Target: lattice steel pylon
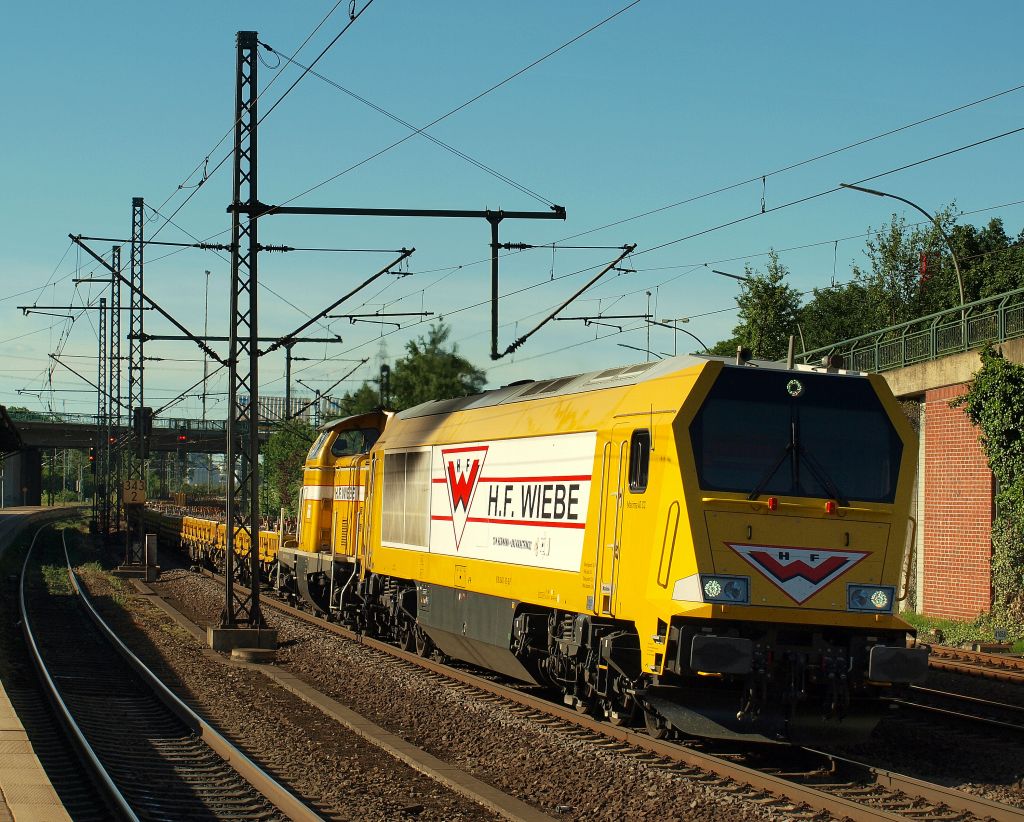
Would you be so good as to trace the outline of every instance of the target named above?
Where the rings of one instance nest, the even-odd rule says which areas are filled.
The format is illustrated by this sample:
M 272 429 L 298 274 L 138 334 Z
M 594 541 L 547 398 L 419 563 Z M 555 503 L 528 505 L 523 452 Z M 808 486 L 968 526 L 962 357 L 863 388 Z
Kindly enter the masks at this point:
M 143 197 L 133 197 L 132 202 L 132 225 L 130 263 L 129 361 L 129 413 L 134 413 L 134 409 L 144 406 L 143 378 L 144 372 L 143 347 L 144 339 L 143 319 L 144 315 L 143 288 L 144 250 L 143 227 Z M 136 440 L 134 449 L 128 449 L 128 463 L 127 478 L 144 482 L 146 477 L 145 460 L 142 455 L 144 437 L 140 434 Z M 130 526 L 127 530 L 125 565 L 143 565 L 145 557 L 143 526 L 140 516 L 139 521 L 139 542 L 133 543 Z
M 106 390 L 107 380 L 107 299 L 99 298 L 97 384 L 97 424 L 95 458 L 93 465 L 96 503 L 94 514 L 98 521 L 99 532 L 105 535 L 109 528 L 110 508 L 109 487 L 107 482 L 109 447 L 108 443 L 109 431 L 109 397 Z
M 226 464 L 227 472 L 226 507 L 225 604 L 220 623 L 222 628 L 265 628 L 259 600 L 259 572 L 258 531 L 259 526 L 258 407 L 257 223 L 260 207 L 257 191 L 257 65 L 257 32 L 241 31 L 237 35 L 236 95 L 234 115 L 234 167 L 232 200 L 231 285 L 229 328 L 229 412 L 227 420 Z M 248 542 L 250 593 L 243 598 L 234 588 L 236 554 L 241 562 L 239 547 L 241 542 Z
M 120 246 L 114 245 L 111 251 L 111 305 L 109 329 L 109 384 L 110 424 L 108 434 L 108 444 L 112 439 L 107 467 L 107 480 L 110 488 L 109 495 L 112 503 L 114 531 L 119 528 L 122 499 L 121 477 L 122 447 L 121 356 L 120 357 L 121 251 Z

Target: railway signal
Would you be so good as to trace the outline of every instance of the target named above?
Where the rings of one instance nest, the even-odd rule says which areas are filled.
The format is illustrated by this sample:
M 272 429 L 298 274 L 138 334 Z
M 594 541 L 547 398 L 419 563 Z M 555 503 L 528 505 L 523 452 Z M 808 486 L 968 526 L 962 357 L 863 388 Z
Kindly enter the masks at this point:
M 138 457 L 143 460 L 147 458 L 149 453 L 149 438 L 152 432 L 153 408 L 143 406 L 133 408 L 133 420 L 132 424 L 133 432 L 138 440 Z

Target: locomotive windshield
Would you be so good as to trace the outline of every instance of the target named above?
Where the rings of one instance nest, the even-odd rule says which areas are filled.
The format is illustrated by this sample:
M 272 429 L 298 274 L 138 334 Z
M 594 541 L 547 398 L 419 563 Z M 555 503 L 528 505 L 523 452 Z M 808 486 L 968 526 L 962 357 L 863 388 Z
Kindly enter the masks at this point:
M 746 493 L 752 499 L 764 494 L 875 502 L 894 502 L 903 444 L 870 383 L 865 379 L 804 372 L 723 368 L 690 428 L 690 432 L 701 489 Z
M 374 445 L 380 435 L 380 431 L 373 428 L 365 428 L 340 431 L 331 448 L 331 455 L 338 457 L 355 455 L 365 453 Z

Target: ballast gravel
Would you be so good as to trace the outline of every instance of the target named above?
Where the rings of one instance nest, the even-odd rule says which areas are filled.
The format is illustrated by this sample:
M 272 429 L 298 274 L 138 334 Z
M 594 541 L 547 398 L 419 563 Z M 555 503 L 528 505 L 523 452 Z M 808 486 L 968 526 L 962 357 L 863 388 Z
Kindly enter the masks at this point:
M 743 797 L 735 784 L 709 776 L 694 776 L 650 764 L 516 714 L 505 705 L 484 700 L 365 646 L 268 608 L 266 619 L 280 631 L 276 664 L 345 705 L 436 756 L 561 820 L 780 820 L 792 818 L 792 807 Z M 219 618 L 223 595 L 220 585 L 195 573 L 173 569 L 152 586 L 175 607 L 201 626 L 213 623 Z M 275 710 L 282 722 L 287 721 L 287 708 Z
M 86 569 L 80 574 L 97 608 L 126 644 L 183 699 L 242 747 L 247 754 L 331 820 L 496 820 L 492 813 L 389 756 L 254 670 L 221 664 L 187 632 L 127 586 L 93 570 Z
M 897 715 L 893 718 L 882 721 L 870 740 L 847 751 L 853 758 L 869 761 L 877 767 L 910 775 L 1024 809 L 1024 734 L 981 726 L 959 725 L 936 715 Z M 933 670 L 925 683 L 925 687 L 1013 705 L 1024 705 L 1024 686 L 956 673 Z

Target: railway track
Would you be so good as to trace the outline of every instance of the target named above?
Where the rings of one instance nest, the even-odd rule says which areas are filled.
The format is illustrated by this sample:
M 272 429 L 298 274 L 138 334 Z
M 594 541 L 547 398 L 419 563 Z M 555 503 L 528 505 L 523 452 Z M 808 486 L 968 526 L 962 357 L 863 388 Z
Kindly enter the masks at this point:
M 953 692 L 919 686 L 911 686 L 909 699 L 892 699 L 891 702 L 914 710 L 923 711 L 966 721 L 975 724 L 985 725 L 1019 735 L 1024 733 L 1024 706 L 989 700 Z
M 438 682 L 473 691 L 479 699 L 509 703 L 518 714 L 613 750 L 631 750 L 650 765 L 677 771 L 730 791 L 739 798 L 770 805 L 791 819 L 811 818 L 822 811 L 857 822 L 912 819 L 939 822 L 989 819 L 1019 822 L 1024 816 L 1022 809 L 820 751 L 780 746 L 716 753 L 674 741 L 659 739 L 627 727 L 618 727 L 553 702 L 530 691 L 508 685 L 489 676 L 422 657 L 352 631 L 269 597 L 260 600 L 264 605 L 386 654 L 394 663 L 428 671 Z M 204 569 L 203 574 L 223 582 L 223 578 Z
M 14 555 L 18 550 L 27 547 L 19 536 L 17 542 L 12 540 L 12 534 L 40 519 L 52 518 L 48 512 L 44 514 L 23 515 L 11 514 L 0 520 L 0 622 L 5 629 L 0 637 L 0 681 L 13 709 L 47 778 L 68 815 L 77 822 L 105 822 L 110 819 L 111 811 L 62 730 L 41 688 L 25 646 L 16 628 L 19 619 L 17 570 L 21 563 Z M 0 801 L 0 819 L 6 819 L 3 809 L 5 805 Z
M 51 699 L 85 761 L 117 814 L 128 819 L 157 819 L 318 820 L 319 816 L 262 770 L 169 691 L 131 653 L 104 624 L 79 585 L 67 555 L 66 532 L 62 531 L 65 569 L 32 561 L 36 540 L 30 545 L 22 569 L 19 596 L 23 629 L 28 647 Z
M 929 659 L 930 667 L 940 670 L 953 672 L 1024 685 L 1024 658 L 1000 654 L 995 654 L 972 651 L 949 646 L 933 645 Z

